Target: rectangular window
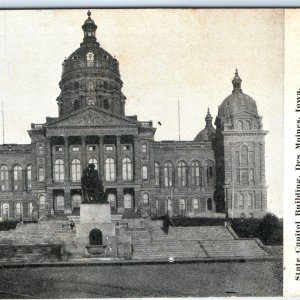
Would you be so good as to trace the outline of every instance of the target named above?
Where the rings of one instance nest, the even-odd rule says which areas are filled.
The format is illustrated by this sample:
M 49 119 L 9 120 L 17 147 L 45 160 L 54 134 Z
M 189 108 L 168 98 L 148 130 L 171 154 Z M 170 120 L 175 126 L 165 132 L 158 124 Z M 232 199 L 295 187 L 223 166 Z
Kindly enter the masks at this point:
M 143 180 L 147 180 L 148 178 L 148 167 L 147 166 L 143 166 L 142 169 L 142 178 Z
M 96 150 L 96 146 L 88 146 L 88 151 L 91 152 L 95 152 Z
M 123 151 L 127 151 L 130 150 L 130 145 L 123 145 L 122 147 Z
M 113 151 L 113 147 L 114 146 L 110 145 L 105 147 L 106 151 Z
M 56 152 L 62 152 L 63 151 L 63 147 L 61 146 L 56 146 L 55 149 Z
M 56 198 L 57 210 L 61 210 L 60 211 L 64 210 L 64 196 L 57 196 Z
M 38 178 L 39 182 L 41 182 L 45 180 L 45 176 L 44 167 L 39 167 L 38 172 Z
M 78 146 L 73 146 L 72 148 L 72 152 L 79 152 L 80 151 L 80 147 Z
M 241 181 L 242 185 L 248 185 L 248 170 L 241 170 Z
M 197 199 L 193 199 L 193 206 L 194 210 L 198 210 L 199 208 L 199 200 Z
M 37 154 L 40 155 L 44 155 L 44 148 L 43 144 L 39 144 L 41 143 L 37 144 Z

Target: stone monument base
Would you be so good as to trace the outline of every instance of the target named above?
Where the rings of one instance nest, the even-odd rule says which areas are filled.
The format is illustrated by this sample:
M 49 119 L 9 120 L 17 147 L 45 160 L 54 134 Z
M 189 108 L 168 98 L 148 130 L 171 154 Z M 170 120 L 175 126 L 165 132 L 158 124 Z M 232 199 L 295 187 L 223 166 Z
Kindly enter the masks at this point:
M 110 204 L 94 204 L 81 204 L 80 209 L 80 223 L 76 225 L 76 230 L 77 250 L 78 254 L 87 257 L 117 257 L 117 248 L 115 226 L 111 221 Z M 99 236 L 98 243 L 90 244 L 94 242 L 92 241 L 91 235 L 95 234 L 95 231 Z

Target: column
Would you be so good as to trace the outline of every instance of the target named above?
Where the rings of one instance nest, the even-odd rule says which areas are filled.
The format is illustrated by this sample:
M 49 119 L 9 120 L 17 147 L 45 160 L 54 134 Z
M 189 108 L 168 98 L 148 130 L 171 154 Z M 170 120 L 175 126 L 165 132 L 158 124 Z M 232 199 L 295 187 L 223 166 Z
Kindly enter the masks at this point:
M 115 137 L 117 138 L 116 155 L 117 153 L 116 157 L 117 159 L 116 166 L 117 182 L 122 180 L 122 167 L 121 150 L 121 137 L 119 136 Z
M 63 181 L 68 182 L 70 179 L 70 172 L 69 155 L 69 148 L 68 137 L 64 137 L 64 157 L 65 173 L 65 180 Z
M 140 152 L 140 146 L 139 141 L 137 136 L 134 136 L 134 181 L 136 182 L 140 182 L 141 180 L 141 166 L 140 161 L 141 157 Z
M 27 190 L 27 171 L 26 173 L 27 169 L 25 165 L 25 169 L 22 169 L 22 190 L 25 191 Z
M 71 199 L 70 190 L 69 188 L 65 188 L 64 191 L 64 213 L 67 214 L 72 212 Z
M 46 180 L 47 184 L 51 184 L 53 179 L 52 174 L 53 167 L 52 164 L 52 152 L 51 137 L 46 137 L 46 146 L 45 144 L 46 150 L 46 171 L 45 169 Z
M 54 214 L 54 208 L 55 210 L 54 206 L 53 191 L 52 189 L 48 189 L 47 187 L 46 200 L 46 205 L 48 212 L 51 212 L 51 214 Z M 37 204 L 39 201 L 38 194 L 37 196 L 36 194 L 37 200 Z
M 105 179 L 104 174 L 104 149 L 103 140 L 103 136 L 99 136 L 99 157 L 98 161 L 99 159 L 98 165 L 100 178 L 103 180 Z
M 124 197 L 122 188 L 117 188 L 117 200 L 116 198 L 117 204 L 117 213 L 124 213 Z
M 81 136 L 82 148 L 82 170 L 87 167 L 87 161 L 86 146 L 86 138 L 85 136 Z

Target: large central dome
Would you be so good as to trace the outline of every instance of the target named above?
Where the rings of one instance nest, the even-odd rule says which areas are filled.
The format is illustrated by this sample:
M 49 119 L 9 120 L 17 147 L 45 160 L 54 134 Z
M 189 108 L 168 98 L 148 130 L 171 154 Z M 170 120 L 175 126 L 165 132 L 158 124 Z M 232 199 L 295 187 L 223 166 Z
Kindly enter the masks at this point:
M 84 38 L 79 48 L 66 58 L 63 63 L 63 69 L 60 84 L 61 93 L 57 100 L 59 108 L 59 115 L 62 116 L 87 105 L 95 105 L 120 115 L 124 115 L 125 98 L 121 91 L 122 86 L 122 82 L 120 78 L 119 67 L 118 61 L 100 46 L 96 38 L 96 32 L 97 26 L 91 18 L 91 13 L 88 11 L 88 17 L 82 27 L 84 34 Z

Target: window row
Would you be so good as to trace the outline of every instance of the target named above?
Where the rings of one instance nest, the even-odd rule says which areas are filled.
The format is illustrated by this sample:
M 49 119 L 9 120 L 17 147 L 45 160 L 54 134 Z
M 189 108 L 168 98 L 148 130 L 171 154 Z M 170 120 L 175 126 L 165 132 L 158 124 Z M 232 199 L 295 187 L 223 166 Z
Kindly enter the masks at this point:
M 247 193 L 243 194 L 239 193 L 235 198 L 235 208 L 237 208 L 241 210 L 248 209 L 253 209 L 258 208 L 260 207 L 256 207 L 255 200 L 255 198 L 253 194 L 251 193 Z
M 161 167 L 159 163 L 155 162 L 155 185 L 157 186 L 174 187 L 175 176 L 177 176 L 177 182 L 179 187 L 184 187 L 189 185 L 194 186 L 202 186 L 203 184 L 207 186 L 211 186 L 214 184 L 215 170 L 214 162 L 209 160 L 205 162 L 203 169 L 199 161 L 193 161 L 190 167 L 188 167 L 187 163 L 183 161 L 179 162 L 176 168 L 174 166 L 172 162 L 168 161 Z M 190 182 L 187 180 L 190 179 Z
M 24 207 L 23 203 L 19 202 L 12 203 L 4 202 L 5 203 L 1 203 L 1 207 L 0 212 L 2 219 L 2 220 L 6 220 L 12 217 L 19 219 L 20 219 L 23 217 L 32 217 L 33 206 L 32 202 L 26 203 L 26 206 Z
M 28 165 L 24 171 L 21 166 L 22 165 L 17 165 L 13 166 L 12 171 L 10 171 L 8 166 L 6 165 L 1 165 L 0 170 L 0 187 L 1 191 L 5 191 L 12 190 L 16 191 L 31 190 L 32 184 L 32 169 L 31 165 Z
M 105 181 L 116 181 L 116 164 L 114 158 L 106 158 L 104 167 L 105 173 Z M 57 159 L 54 163 L 54 171 L 53 173 L 55 182 L 63 182 L 65 178 L 65 170 L 64 161 L 61 159 Z M 133 164 L 130 158 L 124 158 L 122 161 L 122 177 L 124 181 L 129 181 L 133 179 Z M 71 180 L 74 182 L 80 182 L 82 174 L 82 168 L 81 163 L 79 159 L 74 159 L 71 163 L 70 171 L 71 175 Z M 142 166 L 142 179 L 147 180 L 148 178 L 148 166 Z M 88 163 L 94 163 L 96 171 L 98 168 L 98 164 L 97 159 L 91 158 Z
M 164 201 L 155 200 L 155 205 L 156 213 L 158 214 L 162 214 L 166 213 L 170 215 L 183 215 L 187 213 L 200 214 L 202 213 L 213 212 L 215 211 L 215 204 L 213 199 L 212 198 L 202 199 L 197 198 L 189 199 L 188 200 L 183 198 L 174 200 L 168 198 Z
M 132 150 L 132 146 L 129 144 L 122 144 L 121 147 L 122 151 L 128 151 Z M 64 146 L 60 145 L 55 145 L 54 148 L 56 153 L 62 153 L 64 148 Z M 80 152 L 81 150 L 81 146 L 73 145 L 70 147 L 71 152 Z M 106 151 L 110 152 L 115 150 L 115 145 L 111 144 L 113 145 L 105 145 L 105 151 Z M 89 153 L 90 152 L 96 152 L 96 145 L 88 145 L 87 149 Z M 146 153 L 147 151 L 147 146 L 146 144 L 142 144 L 141 147 L 141 151 L 142 153 Z

